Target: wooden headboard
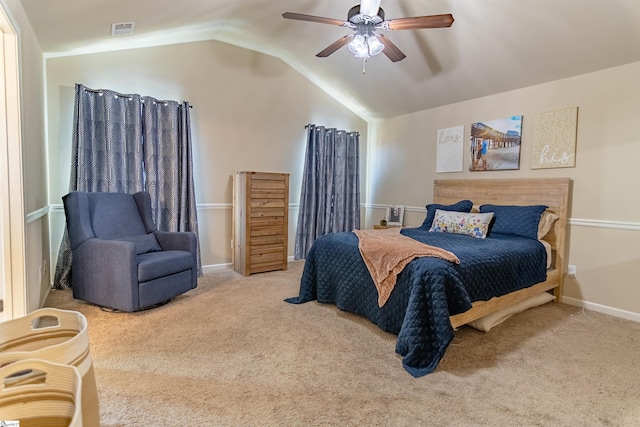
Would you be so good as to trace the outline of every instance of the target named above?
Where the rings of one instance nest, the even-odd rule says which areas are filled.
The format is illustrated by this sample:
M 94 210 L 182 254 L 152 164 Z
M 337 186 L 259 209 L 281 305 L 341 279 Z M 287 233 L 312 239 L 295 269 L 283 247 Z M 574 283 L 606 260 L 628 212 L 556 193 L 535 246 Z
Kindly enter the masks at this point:
M 545 238 L 551 245 L 554 253 L 552 265 L 558 276 L 558 287 L 555 292 L 558 302 L 561 297 L 563 284 L 568 262 L 567 253 L 568 246 L 567 235 L 571 196 L 571 180 L 567 178 L 521 178 L 517 179 L 467 179 L 435 180 L 434 185 L 434 202 L 442 204 L 452 204 L 464 199 L 471 200 L 476 207 L 483 204 L 510 205 L 548 205 L 548 210 L 556 214 L 559 218 L 555 223 L 553 228 Z

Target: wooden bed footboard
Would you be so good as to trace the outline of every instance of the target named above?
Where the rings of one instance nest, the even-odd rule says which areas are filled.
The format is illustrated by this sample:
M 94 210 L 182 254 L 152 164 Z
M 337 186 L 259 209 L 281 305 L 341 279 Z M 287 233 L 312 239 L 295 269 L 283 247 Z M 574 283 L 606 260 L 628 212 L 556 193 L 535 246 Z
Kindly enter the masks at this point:
M 557 215 L 558 219 L 551 230 L 544 239 L 550 243 L 552 250 L 552 267 L 548 272 L 546 281 L 490 300 L 474 302 L 472 308 L 466 312 L 451 317 L 451 325 L 455 328 L 529 298 L 539 293 L 552 290 L 557 302 L 561 302 L 564 280 L 566 275 L 568 260 L 568 241 L 567 237 L 570 208 L 572 181 L 568 178 L 520 178 L 516 179 L 471 179 L 435 180 L 434 185 L 434 203 L 452 204 L 464 199 L 469 199 L 477 206 L 484 204 L 507 205 L 546 205 L 550 211 Z

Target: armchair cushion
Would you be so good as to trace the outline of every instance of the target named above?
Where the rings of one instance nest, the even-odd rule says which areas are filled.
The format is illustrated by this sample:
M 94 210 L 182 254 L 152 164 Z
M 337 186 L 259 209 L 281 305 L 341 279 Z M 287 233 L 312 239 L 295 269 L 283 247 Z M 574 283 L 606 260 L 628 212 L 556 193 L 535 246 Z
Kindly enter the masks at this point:
M 137 256 L 138 268 L 138 282 L 144 282 L 172 274 L 178 272 L 190 269 L 193 264 L 193 258 L 191 253 L 183 251 L 162 251 L 152 253 L 142 254 Z
M 86 193 L 89 200 L 89 213 L 91 218 L 91 222 L 95 236 L 102 239 L 120 239 L 124 237 L 133 236 L 146 235 L 147 231 L 144 224 L 138 207 L 134 198 L 130 194 L 122 193 Z

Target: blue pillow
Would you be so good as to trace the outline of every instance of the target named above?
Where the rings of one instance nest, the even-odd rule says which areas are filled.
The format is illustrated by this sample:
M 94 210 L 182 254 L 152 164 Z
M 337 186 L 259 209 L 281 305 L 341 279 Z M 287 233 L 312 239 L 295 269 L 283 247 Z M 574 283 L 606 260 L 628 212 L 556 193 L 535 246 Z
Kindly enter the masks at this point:
M 479 207 L 481 213 L 494 212 L 494 218 L 489 230 L 489 237 L 493 234 L 514 235 L 537 239 L 538 228 L 539 222 L 543 212 L 548 208 L 543 205 L 521 206 L 505 206 L 486 204 Z
M 428 230 L 431 228 L 435 215 L 436 210 L 452 211 L 457 212 L 462 212 L 469 213 L 473 207 L 473 203 L 469 200 L 462 200 L 452 205 L 432 204 L 426 205 L 427 214 L 421 228 L 425 228 Z
M 162 251 L 162 249 L 153 233 L 143 235 L 126 237 L 124 237 L 116 240 L 126 241 L 134 244 L 136 248 L 136 252 L 138 255 L 141 254 L 158 251 Z

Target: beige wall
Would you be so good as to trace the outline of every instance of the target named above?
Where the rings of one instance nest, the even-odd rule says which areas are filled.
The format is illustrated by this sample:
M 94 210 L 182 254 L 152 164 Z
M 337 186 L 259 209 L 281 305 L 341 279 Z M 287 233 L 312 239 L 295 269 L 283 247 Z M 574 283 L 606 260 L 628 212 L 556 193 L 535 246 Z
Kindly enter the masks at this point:
M 15 0 L 4 0 L 6 10 L 16 28 L 19 38 L 20 60 L 21 106 L 22 114 L 21 121 L 23 169 L 23 187 L 24 211 L 27 216 L 25 235 L 26 253 L 27 311 L 33 311 L 41 306 L 49 290 L 49 244 L 46 147 L 44 125 L 44 87 L 42 51 L 19 1 Z M 19 186 L 18 182 L 10 185 Z
M 192 114 L 195 180 L 203 264 L 206 270 L 231 263 L 231 230 L 232 172 L 242 170 L 252 170 L 290 173 L 290 255 L 293 255 L 293 241 L 301 183 L 307 122 L 361 132 L 361 155 L 366 158 L 367 123 L 280 60 L 269 56 L 219 42 L 209 41 L 96 54 L 46 59 L 49 133 L 51 203 L 54 207 L 52 226 L 52 248 L 57 251 L 64 227 L 61 198 L 68 190 L 74 84 L 81 83 L 92 88 L 104 88 L 126 93 L 137 93 L 162 99 L 187 100 L 193 105 Z
M 424 205 L 432 201 L 432 186 L 434 179 L 463 178 L 566 177 L 573 179 L 573 197 L 569 264 L 577 266 L 577 278 L 568 280 L 565 287 L 565 301 L 640 320 L 640 290 L 636 276 L 640 270 L 640 196 L 637 172 L 640 162 L 640 62 L 628 65 L 424 111 L 379 122 L 371 133 L 377 137 L 370 143 L 369 188 L 369 225 L 383 217 L 382 206 L 388 204 L 408 205 L 406 220 L 407 225 L 420 225 L 424 217 Z M 497 119 L 513 115 L 524 115 L 520 170 L 510 171 L 468 172 L 469 152 L 464 153 L 464 171 L 459 173 L 436 174 L 436 135 L 438 129 L 465 125 L 465 142 L 470 139 L 470 124 L 477 121 Z M 532 118 L 534 114 L 575 106 L 579 107 L 576 168 L 531 170 L 531 152 Z

